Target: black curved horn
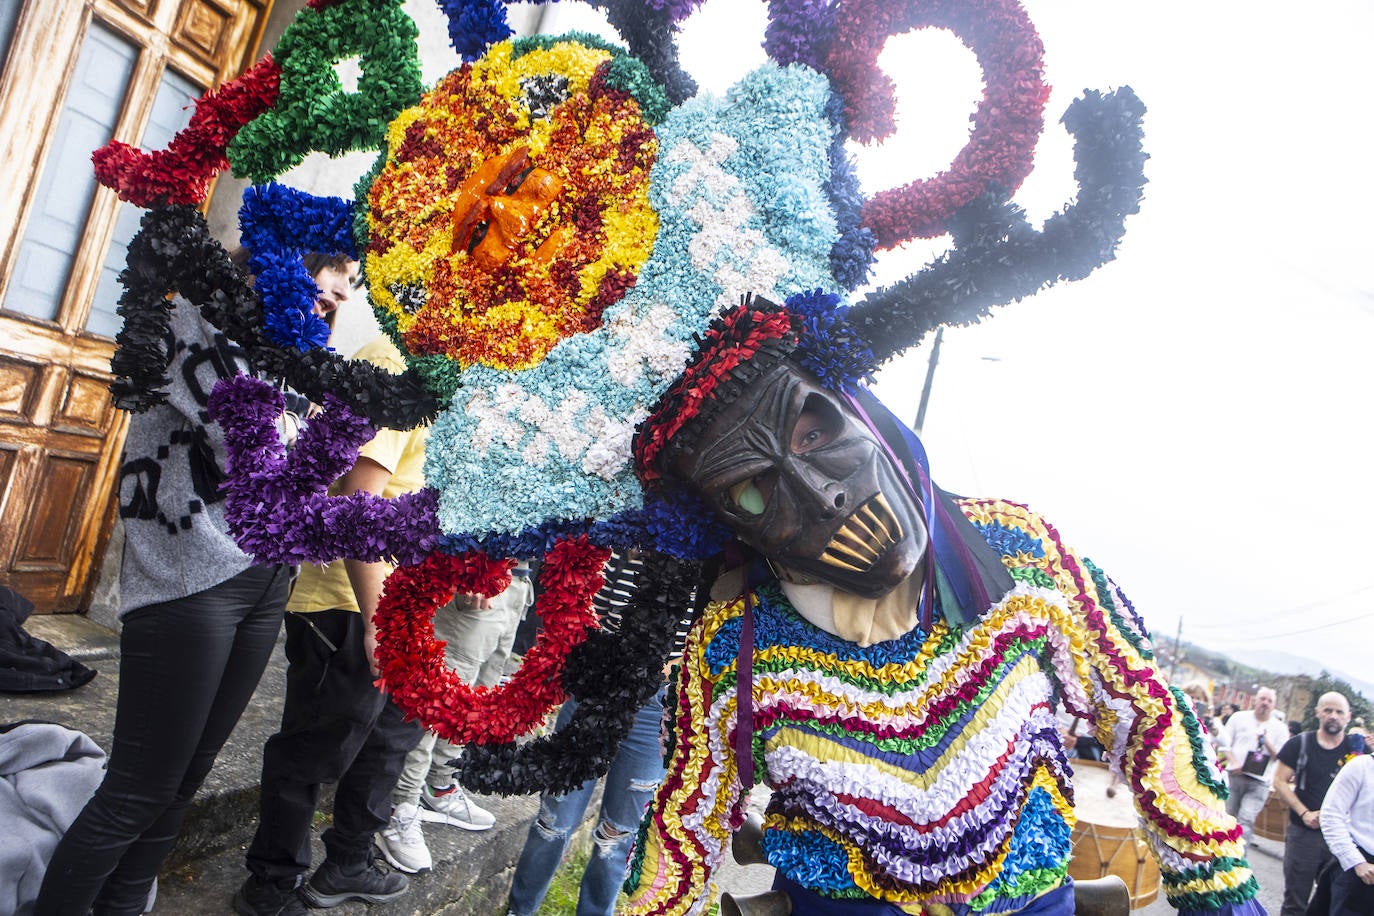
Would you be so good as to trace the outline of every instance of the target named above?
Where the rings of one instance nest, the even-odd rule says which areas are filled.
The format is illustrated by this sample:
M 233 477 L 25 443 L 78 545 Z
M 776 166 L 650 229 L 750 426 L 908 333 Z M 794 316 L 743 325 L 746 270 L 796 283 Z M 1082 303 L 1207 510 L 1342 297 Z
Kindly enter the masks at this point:
M 606 12 L 608 20 L 626 42 L 630 52 L 644 62 L 653 77 L 663 85 L 671 102 L 676 105 L 696 94 L 698 84 L 681 68 L 676 37 L 676 26 L 668 9 L 657 9 L 641 0 L 591 0 L 592 5 L 603 8 Z
M 1047 220 L 1039 233 L 1030 228 L 1022 211 L 1001 192 L 988 192 L 961 209 L 950 222 L 954 245 L 946 254 L 907 279 L 871 293 L 849 311 L 848 323 L 867 342 L 880 364 L 914 345 L 928 332 L 942 325 L 968 325 L 987 317 L 993 307 L 1026 297 L 1058 281 L 1079 279 L 1115 257 L 1127 216 L 1138 211 L 1145 181 L 1142 136 L 1143 104 L 1128 86 L 1107 94 L 1091 90 L 1070 105 L 1062 120 L 1075 139 L 1075 177 L 1079 186 L 1078 200 Z
M 659 688 L 662 668 L 674 650 L 679 624 L 700 614 L 708 589 L 701 586 L 703 563 L 655 555 L 646 558 L 632 597 L 621 610 L 620 626 L 614 630 L 596 630 L 569 654 L 563 673 L 563 686 L 579 703 L 569 720 L 554 733 L 522 744 L 467 745 L 462 758 L 460 782 L 475 791 L 510 795 L 542 790 L 562 794 L 608 771 L 619 746 L 633 726 L 638 711 Z M 693 603 L 694 590 L 702 601 Z

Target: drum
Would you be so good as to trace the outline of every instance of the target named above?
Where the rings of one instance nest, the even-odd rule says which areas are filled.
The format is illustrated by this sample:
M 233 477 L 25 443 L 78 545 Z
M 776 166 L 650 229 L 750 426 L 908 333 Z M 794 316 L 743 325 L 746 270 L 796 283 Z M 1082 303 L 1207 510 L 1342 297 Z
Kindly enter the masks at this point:
M 1276 791 L 1271 793 L 1255 819 L 1253 827 L 1254 832 L 1257 836 L 1274 841 L 1281 842 L 1285 841 L 1286 830 L 1289 820 L 1289 807 L 1282 800 Z
M 1137 827 L 1137 817 L 1128 786 L 1118 784 L 1115 797 L 1108 797 L 1106 791 L 1111 782 L 1110 771 L 1104 762 L 1076 759 L 1071 761 L 1074 771 L 1075 808 L 1078 820 L 1072 835 L 1072 855 L 1067 873 L 1076 880 L 1091 880 L 1110 874 L 1123 878 L 1130 892 L 1131 910 L 1140 909 L 1155 901 L 1159 895 L 1160 875 L 1157 862 Z

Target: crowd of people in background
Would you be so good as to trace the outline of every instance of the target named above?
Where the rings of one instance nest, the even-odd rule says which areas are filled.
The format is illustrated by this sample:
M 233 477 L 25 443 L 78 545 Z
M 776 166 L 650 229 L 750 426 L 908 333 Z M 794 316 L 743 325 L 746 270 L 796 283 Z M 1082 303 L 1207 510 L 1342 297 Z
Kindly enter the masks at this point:
M 1349 699 L 1341 692 L 1327 692 L 1316 698 L 1311 712 L 1317 727 L 1307 731 L 1299 718 L 1287 719 L 1277 707 L 1273 688 L 1259 687 L 1245 710 L 1230 702 L 1214 706 L 1208 686 L 1194 681 L 1183 688 L 1217 758 L 1219 772 L 1229 785 L 1228 810 L 1237 818 L 1252 845 L 1257 814 L 1273 797 L 1288 810 L 1282 850 L 1284 885 L 1281 916 L 1369 916 L 1374 913 L 1374 795 L 1374 748 L 1365 742 L 1365 719 L 1352 716 Z M 1101 745 L 1090 735 L 1086 740 L 1077 721 L 1061 715 L 1064 743 L 1071 757 L 1101 761 Z M 1112 796 L 1120 778 L 1115 775 L 1107 791 Z
M 205 398 L 225 372 L 252 370 L 240 351 L 181 304 L 174 304 L 175 384 L 166 407 L 135 417 L 125 461 L 159 461 L 162 501 L 152 506 L 139 491 L 126 495 L 121 682 L 113 749 L 106 778 L 56 849 L 34 911 L 38 914 L 140 914 L 153 907 L 158 870 L 175 841 L 184 812 L 258 683 L 284 619 L 289 670 L 281 727 L 264 748 L 260 820 L 245 860 L 249 873 L 232 902 L 242 916 L 297 916 L 351 900 L 385 903 L 406 893 L 409 875 L 432 867 L 422 822 L 481 832 L 497 822 L 456 783 L 461 750 L 409 721 L 374 684 L 371 620 L 389 567 L 352 562 L 300 569 L 254 566 L 230 539 L 216 495 L 223 449 L 218 427 L 205 422 Z M 1184 686 L 1229 788 L 1227 807 L 1252 842 L 1256 816 L 1273 793 L 1289 810 L 1284 842 L 1284 916 L 1374 914 L 1374 779 L 1363 727 L 1342 693 L 1325 693 L 1314 702 L 1315 730 L 1285 719 L 1272 688 L 1260 687 L 1244 710 L 1229 702 L 1216 707 L 1205 683 Z M 663 694 L 643 707 L 609 774 L 577 905 L 580 916 L 611 916 L 624 877 L 637 823 L 665 770 L 659 744 Z M 530 563 L 520 560 L 506 592 L 492 598 L 460 594 L 436 615 L 436 633 L 448 644 L 448 661 L 467 683 L 492 686 L 508 674 L 516 632 L 535 600 Z M 512 916 L 536 914 L 593 794 L 594 780 L 565 795 L 544 795 L 516 868 L 508 908 Z M 421 484 L 426 430 L 380 431 L 333 490 L 393 496 Z M 355 263 L 321 258 L 314 263 L 321 313 L 331 317 L 349 295 Z M 610 622 L 643 560 L 616 555 L 596 608 Z M 326 783 L 337 783 L 332 826 L 323 833 L 326 857 L 309 877 L 311 826 Z M 1106 749 L 1082 720 L 1062 715 L 1063 739 L 1071 757 L 1102 762 Z M 383 336 L 356 355 L 396 372 L 404 366 L 393 344 Z M 281 431 L 289 439 L 310 405 L 297 397 Z M 1113 772 L 1106 794 L 1115 796 L 1121 774 Z M 187 515 L 168 518 L 172 498 Z M 558 721 L 566 721 L 576 704 L 567 702 Z
M 216 490 L 223 458 L 222 432 L 206 421 L 206 397 L 218 377 L 252 369 L 239 351 L 188 307 L 174 303 L 174 386 L 166 406 L 135 417 L 125 461 L 157 461 L 162 487 L 155 505 L 140 491 L 126 495 L 121 682 L 113 748 L 105 780 L 57 847 L 34 911 L 39 914 L 139 914 L 152 907 L 157 873 L 176 838 L 185 810 L 255 689 L 285 619 L 288 678 L 281 727 L 264 748 L 260 821 L 245 861 L 249 872 L 232 903 L 242 916 L 295 916 L 348 901 L 387 902 L 406 893 L 409 875 L 432 867 L 422 822 L 481 832 L 497 820 L 465 794 L 456 777 L 461 750 L 412 722 L 374 685 L 371 622 L 389 566 L 352 562 L 300 569 L 254 566 L 229 536 Z M 1316 729 L 1307 732 L 1277 709 L 1274 689 L 1261 686 L 1247 709 L 1228 702 L 1215 709 L 1206 684 L 1184 687 L 1229 786 L 1228 809 L 1251 839 L 1256 816 L 1273 792 L 1290 810 L 1284 841 L 1284 916 L 1374 912 L 1374 765 L 1345 695 L 1327 692 L 1315 702 Z M 613 911 L 639 819 L 664 771 L 658 736 L 664 701 L 661 693 L 642 709 L 610 772 L 577 905 L 581 916 L 608 916 Z M 528 561 L 517 561 L 509 589 L 494 598 L 460 594 L 436 615 L 436 633 L 448 643 L 448 661 L 466 682 L 490 687 L 507 675 L 517 629 L 534 601 L 535 586 Z M 592 796 L 592 781 L 568 794 L 544 796 L 518 863 L 509 900 L 511 915 L 535 914 Z M 335 486 L 334 493 L 368 492 L 390 497 L 421 486 L 426 430 L 380 431 Z M 348 297 L 356 264 L 335 258 L 312 261 L 320 291 L 319 311 L 330 317 Z M 615 556 L 596 608 L 611 622 L 642 561 L 638 556 Z M 324 832 L 325 859 L 309 877 L 311 826 L 326 783 L 337 783 L 332 826 Z M 1102 761 L 1105 747 L 1082 720 L 1062 715 L 1064 744 L 1074 758 Z M 394 344 L 382 336 L 356 355 L 393 371 L 404 368 Z M 1115 771 L 1106 793 L 1113 797 L 1121 777 Z M 170 517 L 173 500 L 186 515 Z
M 161 463 L 160 503 L 127 493 L 121 679 L 114 745 L 106 778 L 56 849 L 37 903 L 37 914 L 139 914 L 152 907 L 158 870 L 174 842 L 187 806 L 250 698 L 285 619 L 288 678 L 281 727 L 264 748 L 260 821 L 246 860 L 249 873 L 232 902 L 242 916 L 295 916 L 355 899 L 376 904 L 401 897 L 411 875 L 433 865 L 420 824 L 428 822 L 481 832 L 497 820 L 467 796 L 455 778 L 461 750 L 412 722 L 373 684 L 371 620 L 389 567 L 352 561 L 300 570 L 254 566 L 229 536 L 216 493 L 224 451 L 217 426 L 206 422 L 205 398 L 225 372 L 252 370 L 240 351 L 179 302 L 174 308 L 176 382 L 166 407 L 135 417 L 125 460 Z M 1251 838 L 1256 816 L 1273 791 L 1290 810 L 1284 845 L 1284 915 L 1374 913 L 1374 765 L 1346 696 L 1330 692 L 1316 700 L 1314 731 L 1286 721 L 1271 687 L 1258 688 L 1246 710 L 1228 702 L 1214 709 L 1206 684 L 1184 687 L 1229 786 L 1228 808 Z M 577 909 L 583 916 L 612 914 L 640 816 L 664 772 L 659 740 L 663 695 L 643 707 L 609 774 Z M 448 643 L 448 661 L 466 682 L 491 686 L 506 676 L 517 628 L 534 602 L 535 586 L 528 561 L 518 561 L 508 590 L 493 598 L 462 594 L 436 615 L 436 633 Z M 514 876 L 508 910 L 517 916 L 535 914 L 593 793 L 593 780 L 569 794 L 543 796 Z M 333 490 L 394 496 L 421 486 L 426 429 L 379 432 Z M 356 264 L 335 258 L 313 261 L 322 314 L 330 317 L 348 297 Z M 611 621 L 642 559 L 616 555 L 596 606 Z M 326 783 L 337 783 L 332 826 L 323 833 L 326 857 L 309 877 L 311 827 Z M 1073 757 L 1101 762 L 1105 748 L 1081 719 L 1062 716 L 1064 743 Z M 356 354 L 394 372 L 404 367 L 394 344 L 383 336 Z M 186 508 L 184 517 L 168 518 L 170 498 Z M 1121 776 L 1114 772 L 1106 794 L 1114 796 Z

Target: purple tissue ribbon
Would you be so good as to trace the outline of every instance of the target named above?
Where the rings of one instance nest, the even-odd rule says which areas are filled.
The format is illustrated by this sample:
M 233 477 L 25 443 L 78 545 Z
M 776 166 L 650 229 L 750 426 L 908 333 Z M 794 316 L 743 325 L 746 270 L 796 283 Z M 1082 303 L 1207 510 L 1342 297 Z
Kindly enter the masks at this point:
M 330 484 L 355 464 L 359 450 L 376 433 L 368 422 L 328 395 L 324 411 L 308 423 L 289 454 L 277 433 L 276 421 L 285 406 L 279 391 L 263 381 L 243 375 L 218 382 L 209 401 L 210 414 L 226 431 L 226 481 L 220 486 L 226 497 L 226 519 L 240 547 L 260 563 L 326 563 L 340 559 L 413 565 L 432 552 L 438 541 L 437 492 L 429 488 L 390 499 L 364 492 L 332 497 L 326 494 Z

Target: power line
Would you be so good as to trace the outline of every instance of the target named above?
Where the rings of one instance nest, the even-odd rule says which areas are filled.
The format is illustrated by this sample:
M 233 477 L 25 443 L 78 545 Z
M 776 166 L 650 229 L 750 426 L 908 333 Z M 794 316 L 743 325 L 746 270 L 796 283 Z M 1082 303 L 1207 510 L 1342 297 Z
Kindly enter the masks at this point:
M 1247 620 L 1247 626 L 1270 624 L 1297 613 L 1309 610 L 1339 601 L 1345 600 L 1366 592 L 1374 591 L 1374 583 L 1343 594 L 1320 599 L 1275 612 L 1259 620 Z M 1232 630 L 1236 626 L 1234 621 L 1215 623 L 1194 623 L 1191 618 L 1202 611 L 1195 609 L 1181 614 L 1190 616 L 1190 629 L 1221 629 Z M 1338 624 L 1325 624 L 1308 629 L 1319 629 Z
M 1281 633 L 1264 636 L 1243 636 L 1235 638 L 1234 641 L 1245 642 L 1266 641 L 1294 635 L 1300 635 L 1363 620 L 1374 617 L 1374 611 L 1368 611 L 1347 619 L 1315 626 L 1309 626 Z

